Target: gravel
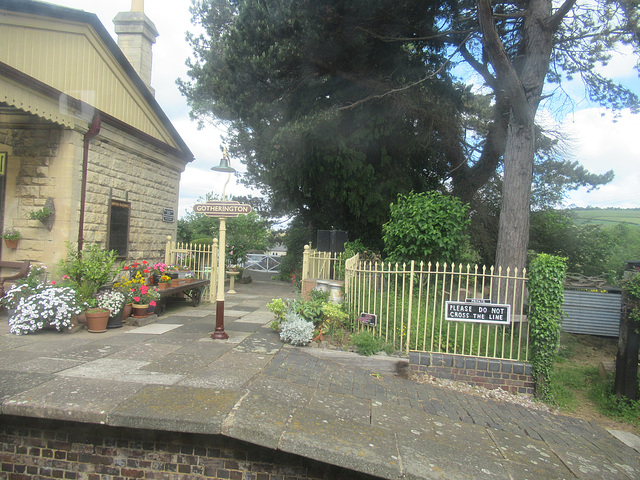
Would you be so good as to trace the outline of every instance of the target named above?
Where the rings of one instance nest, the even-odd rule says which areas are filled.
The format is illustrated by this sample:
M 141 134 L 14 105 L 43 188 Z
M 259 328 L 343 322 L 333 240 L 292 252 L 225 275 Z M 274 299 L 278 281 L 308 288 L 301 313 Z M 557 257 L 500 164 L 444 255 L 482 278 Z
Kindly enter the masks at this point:
M 452 390 L 463 393 L 482 397 L 504 402 L 516 404 L 529 409 L 557 414 L 556 410 L 552 409 L 547 405 L 535 399 L 530 395 L 526 394 L 512 394 L 499 388 L 493 389 L 488 389 L 483 387 L 475 386 L 462 382 L 436 378 L 428 374 L 420 375 L 412 374 L 410 378 L 418 382 Z

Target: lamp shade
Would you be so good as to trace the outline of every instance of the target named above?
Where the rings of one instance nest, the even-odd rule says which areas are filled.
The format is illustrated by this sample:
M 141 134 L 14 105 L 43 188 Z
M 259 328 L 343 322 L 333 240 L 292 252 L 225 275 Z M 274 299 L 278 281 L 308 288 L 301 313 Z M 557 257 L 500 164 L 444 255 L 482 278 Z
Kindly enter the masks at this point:
M 231 173 L 236 171 L 234 168 L 230 167 L 228 157 L 224 154 L 219 165 L 211 168 L 211 170 L 218 172 L 227 172 Z

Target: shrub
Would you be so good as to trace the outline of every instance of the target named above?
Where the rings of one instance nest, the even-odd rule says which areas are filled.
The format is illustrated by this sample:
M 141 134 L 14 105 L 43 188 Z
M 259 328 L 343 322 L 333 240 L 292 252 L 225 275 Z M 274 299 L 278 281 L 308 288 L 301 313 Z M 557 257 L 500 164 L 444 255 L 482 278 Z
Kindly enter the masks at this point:
M 366 330 L 365 330 L 351 337 L 352 343 L 356 348 L 358 353 L 365 356 L 370 356 L 382 350 L 384 345 L 382 340 Z
M 455 197 L 450 197 L 434 191 L 418 193 L 412 192 L 408 195 L 398 194 L 397 204 L 391 204 L 389 221 L 383 227 L 383 239 L 386 252 L 392 262 L 410 262 L 411 260 L 438 261 L 450 262 L 459 260 L 467 241 L 466 231 L 470 221 L 468 213 L 468 206 Z
M 285 342 L 295 346 L 303 346 L 310 342 L 313 338 L 314 324 L 311 322 L 306 320 L 294 313 L 287 313 L 284 320 L 281 324 L 280 338 Z

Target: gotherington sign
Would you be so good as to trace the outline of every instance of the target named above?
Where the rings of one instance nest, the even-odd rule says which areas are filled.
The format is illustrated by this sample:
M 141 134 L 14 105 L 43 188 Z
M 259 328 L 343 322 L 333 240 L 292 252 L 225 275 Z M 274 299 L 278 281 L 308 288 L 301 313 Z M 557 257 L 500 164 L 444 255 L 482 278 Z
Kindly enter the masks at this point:
M 249 214 L 252 210 L 251 205 L 245 204 L 241 204 L 236 201 L 210 201 L 203 204 L 195 204 L 193 207 L 194 212 L 204 214 L 211 217 L 236 217 L 242 214 Z
M 510 310 L 511 306 L 506 304 L 481 303 L 470 301 L 461 302 L 449 301 L 445 301 L 445 319 L 451 321 L 458 321 L 509 325 L 511 319 Z

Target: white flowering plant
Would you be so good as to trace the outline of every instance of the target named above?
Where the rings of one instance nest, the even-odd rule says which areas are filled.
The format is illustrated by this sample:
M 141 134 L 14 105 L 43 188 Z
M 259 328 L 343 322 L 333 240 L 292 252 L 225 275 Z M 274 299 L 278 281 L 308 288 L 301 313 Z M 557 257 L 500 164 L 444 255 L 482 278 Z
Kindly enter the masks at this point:
M 97 307 L 110 310 L 110 315 L 113 316 L 117 315 L 122 309 L 125 303 L 125 295 L 117 290 L 106 290 L 98 292 L 96 297 L 97 301 Z
M 72 316 L 79 314 L 82 310 L 77 300 L 75 290 L 69 287 L 56 287 L 55 285 L 42 283 L 36 288 L 36 292 L 28 296 L 20 297 L 16 306 L 14 315 L 9 318 L 10 332 L 17 335 L 22 335 L 40 330 L 46 326 L 51 326 L 60 331 L 64 328 L 68 328 L 72 323 Z
M 16 309 L 20 300 L 41 291 L 46 285 L 44 280 L 46 277 L 46 267 L 41 265 L 30 265 L 28 272 L 26 277 L 18 279 L 15 282 L 0 300 L 0 302 L 6 309 Z M 55 285 L 55 282 L 51 282 L 50 285 Z
M 313 322 L 307 321 L 300 316 L 294 313 L 288 313 L 284 315 L 284 320 L 281 324 L 280 338 L 285 342 L 295 346 L 303 346 L 309 343 L 313 339 L 314 326 Z

